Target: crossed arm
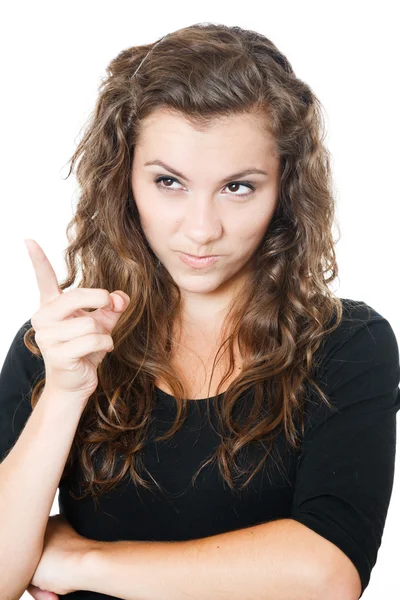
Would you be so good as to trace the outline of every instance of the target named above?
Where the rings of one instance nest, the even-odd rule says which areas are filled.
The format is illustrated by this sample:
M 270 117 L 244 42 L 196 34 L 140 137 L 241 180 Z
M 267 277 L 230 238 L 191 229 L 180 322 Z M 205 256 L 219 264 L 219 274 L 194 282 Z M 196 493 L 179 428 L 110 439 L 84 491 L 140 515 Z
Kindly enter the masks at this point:
M 93 547 L 84 557 L 82 563 L 80 589 L 107 594 L 128 600 L 210 600 L 334 600 L 358 600 L 361 593 L 361 585 L 357 570 L 347 556 L 335 545 L 294 519 L 281 519 L 205 538 L 180 542 L 138 541 L 94 542 Z

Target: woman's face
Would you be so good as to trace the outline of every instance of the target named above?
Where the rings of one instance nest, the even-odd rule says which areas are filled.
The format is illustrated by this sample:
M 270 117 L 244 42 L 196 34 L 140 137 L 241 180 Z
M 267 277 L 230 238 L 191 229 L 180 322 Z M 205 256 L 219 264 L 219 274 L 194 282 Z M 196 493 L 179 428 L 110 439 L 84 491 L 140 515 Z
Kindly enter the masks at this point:
M 145 119 L 134 152 L 131 184 L 143 231 L 153 251 L 179 287 L 189 313 L 200 320 L 224 310 L 238 285 L 245 280 L 249 262 L 259 246 L 277 206 L 279 166 L 279 159 L 273 155 L 272 139 L 267 135 L 262 118 L 251 114 L 230 116 L 211 122 L 207 130 L 201 132 L 192 128 L 183 115 L 160 109 Z M 197 269 L 182 262 L 179 252 L 198 256 L 217 255 L 219 259 L 205 268 Z M 247 169 L 259 169 L 265 173 L 251 173 L 242 176 L 234 175 Z M 155 165 L 156 161 L 163 162 L 165 166 Z M 162 175 L 165 179 L 155 183 Z

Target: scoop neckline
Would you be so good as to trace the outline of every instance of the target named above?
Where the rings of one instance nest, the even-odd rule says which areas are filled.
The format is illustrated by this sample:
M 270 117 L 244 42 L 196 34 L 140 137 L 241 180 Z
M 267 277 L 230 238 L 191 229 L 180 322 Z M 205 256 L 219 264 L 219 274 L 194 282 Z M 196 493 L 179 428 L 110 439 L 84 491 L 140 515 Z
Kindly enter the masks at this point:
M 162 395 L 169 399 L 174 400 L 176 400 L 175 397 L 169 394 L 160 388 L 156 386 L 154 386 L 155 389 L 157 393 Z M 193 403 L 200 402 L 204 402 L 208 400 L 208 398 L 203 398 L 199 399 L 187 399 L 188 402 Z M 218 396 L 214 396 L 209 398 L 210 401 L 214 400 L 223 396 L 225 392 L 221 392 Z

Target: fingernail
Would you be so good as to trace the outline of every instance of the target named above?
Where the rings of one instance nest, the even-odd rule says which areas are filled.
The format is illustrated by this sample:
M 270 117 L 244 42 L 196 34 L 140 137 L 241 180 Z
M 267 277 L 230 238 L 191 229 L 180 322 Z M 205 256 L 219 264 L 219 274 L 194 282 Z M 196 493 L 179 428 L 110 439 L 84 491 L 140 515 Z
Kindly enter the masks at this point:
M 24 242 L 29 254 L 31 254 L 31 249 L 32 251 L 33 247 L 32 243 L 30 239 L 24 239 Z

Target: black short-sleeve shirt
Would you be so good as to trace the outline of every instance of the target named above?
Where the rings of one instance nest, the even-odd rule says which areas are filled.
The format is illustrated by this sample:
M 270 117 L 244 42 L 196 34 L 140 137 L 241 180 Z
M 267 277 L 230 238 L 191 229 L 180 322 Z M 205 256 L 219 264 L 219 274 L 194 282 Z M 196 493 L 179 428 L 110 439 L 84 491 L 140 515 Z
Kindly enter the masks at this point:
M 189 413 L 184 425 L 171 440 L 160 442 L 148 441 L 143 458 L 145 466 L 159 486 L 158 491 L 137 490 L 128 479 L 114 490 L 99 497 L 100 511 L 96 511 L 91 497 L 80 500 L 73 499 L 68 492 L 74 486 L 79 486 L 79 472 L 74 480 L 66 480 L 59 484 L 59 510 L 80 534 L 88 538 L 104 541 L 131 540 L 186 540 L 209 536 L 283 518 L 290 518 L 300 522 L 338 546 L 350 559 L 358 570 L 364 593 L 377 558 L 393 487 L 396 446 L 396 414 L 400 407 L 400 371 L 398 343 L 389 321 L 364 302 L 342 298 L 343 319 L 338 328 L 327 337 L 321 349 L 322 355 L 317 382 L 332 404 L 333 411 L 311 394 L 306 406 L 305 432 L 300 452 L 282 452 L 282 469 L 260 470 L 238 498 L 223 481 L 214 463 L 201 471 L 194 487 L 191 483 L 192 475 L 221 441 L 206 417 L 206 399 L 189 401 Z M 43 360 L 32 355 L 23 343 L 23 334 L 32 325 L 29 319 L 20 328 L 12 341 L 0 373 L 0 461 L 11 450 L 31 413 L 30 394 L 34 385 L 44 374 Z M 169 429 L 176 413 L 175 399 L 156 387 L 153 419 L 156 435 Z M 63 597 L 77 600 L 107 598 L 111 596 L 84 591 L 78 591 Z M 214 403 L 224 401 L 223 394 L 209 401 L 212 418 Z M 283 448 L 283 437 L 277 439 L 276 449 Z

